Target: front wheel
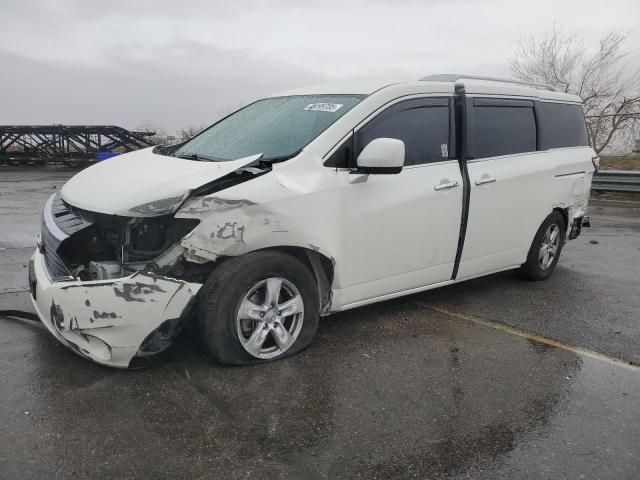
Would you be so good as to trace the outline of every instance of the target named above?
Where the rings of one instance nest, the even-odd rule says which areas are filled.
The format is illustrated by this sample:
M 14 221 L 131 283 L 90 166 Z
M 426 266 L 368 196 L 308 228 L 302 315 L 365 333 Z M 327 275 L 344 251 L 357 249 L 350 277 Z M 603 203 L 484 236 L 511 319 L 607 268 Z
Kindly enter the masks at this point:
M 220 364 L 239 365 L 263 362 L 289 356 L 307 347 L 315 334 L 319 321 L 319 302 L 315 280 L 308 268 L 293 256 L 277 251 L 251 252 L 243 256 L 229 259 L 212 272 L 200 295 L 199 321 L 201 333 L 208 350 Z
M 548 278 L 553 272 L 557 263 L 564 243 L 564 239 L 566 228 L 563 216 L 558 212 L 554 211 L 543 222 L 535 236 L 528 255 L 527 260 L 521 267 L 521 272 L 529 279 L 538 281 Z

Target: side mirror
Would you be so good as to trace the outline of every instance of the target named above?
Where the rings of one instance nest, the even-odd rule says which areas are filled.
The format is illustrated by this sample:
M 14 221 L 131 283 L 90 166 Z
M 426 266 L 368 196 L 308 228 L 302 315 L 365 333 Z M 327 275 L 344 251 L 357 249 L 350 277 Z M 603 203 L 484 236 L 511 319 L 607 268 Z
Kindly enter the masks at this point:
M 403 167 L 405 158 L 405 146 L 403 141 L 397 139 L 387 138 L 377 138 L 368 143 L 357 158 L 357 173 L 384 174 L 395 174 L 400 173 Z

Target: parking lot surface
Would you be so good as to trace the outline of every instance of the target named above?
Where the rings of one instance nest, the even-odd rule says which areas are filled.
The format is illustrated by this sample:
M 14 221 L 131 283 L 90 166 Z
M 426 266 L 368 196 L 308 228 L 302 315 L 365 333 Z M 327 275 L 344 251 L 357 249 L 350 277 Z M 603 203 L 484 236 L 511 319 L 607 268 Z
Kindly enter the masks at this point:
M 593 226 L 578 239 L 567 244 L 555 274 L 546 282 L 528 282 L 508 272 L 323 318 L 313 346 L 295 357 L 269 364 L 238 368 L 221 367 L 208 358 L 194 331 L 189 329 L 147 370 L 117 371 L 88 362 L 62 347 L 37 322 L 0 316 L 0 478 L 256 478 L 326 479 L 485 478 L 565 478 L 640 479 L 640 361 L 640 205 L 609 208 L 604 201 L 590 208 Z M 62 169 L 0 169 L 0 310 L 29 310 L 25 265 L 33 249 L 43 202 L 71 173 Z

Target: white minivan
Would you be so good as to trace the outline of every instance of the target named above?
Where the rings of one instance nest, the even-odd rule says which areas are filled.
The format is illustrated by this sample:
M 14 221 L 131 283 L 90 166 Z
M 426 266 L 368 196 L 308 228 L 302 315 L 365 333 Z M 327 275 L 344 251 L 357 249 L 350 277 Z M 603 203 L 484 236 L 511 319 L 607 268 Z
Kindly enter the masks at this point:
M 75 175 L 44 207 L 41 237 L 28 270 L 31 295 L 38 314 L 52 334 L 75 352 L 98 363 L 121 368 L 141 367 L 170 344 L 188 318 L 197 321 L 204 342 L 215 359 L 223 364 L 247 364 L 280 358 L 307 348 L 315 334 L 320 316 L 517 267 L 529 278 L 540 281 L 552 274 L 565 241 L 578 235 L 585 221 L 591 181 L 598 160 L 589 144 L 580 98 L 548 88 L 489 78 L 443 74 L 401 83 L 363 83 L 311 86 L 259 100 L 231 114 L 181 145 L 143 149 L 101 162 Z

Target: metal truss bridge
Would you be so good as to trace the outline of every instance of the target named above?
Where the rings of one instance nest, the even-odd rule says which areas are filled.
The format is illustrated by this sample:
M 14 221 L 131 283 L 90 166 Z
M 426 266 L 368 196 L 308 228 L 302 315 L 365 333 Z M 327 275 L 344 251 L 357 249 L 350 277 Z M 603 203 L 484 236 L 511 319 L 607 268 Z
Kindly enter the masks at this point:
M 35 165 L 47 163 L 60 162 L 71 167 L 78 167 L 94 161 L 102 155 L 123 153 L 154 145 L 149 138 L 156 134 L 152 132 L 133 132 L 117 126 L 83 126 L 49 125 L 45 126 L 0 126 L 0 163 L 7 163 L 11 165 Z

